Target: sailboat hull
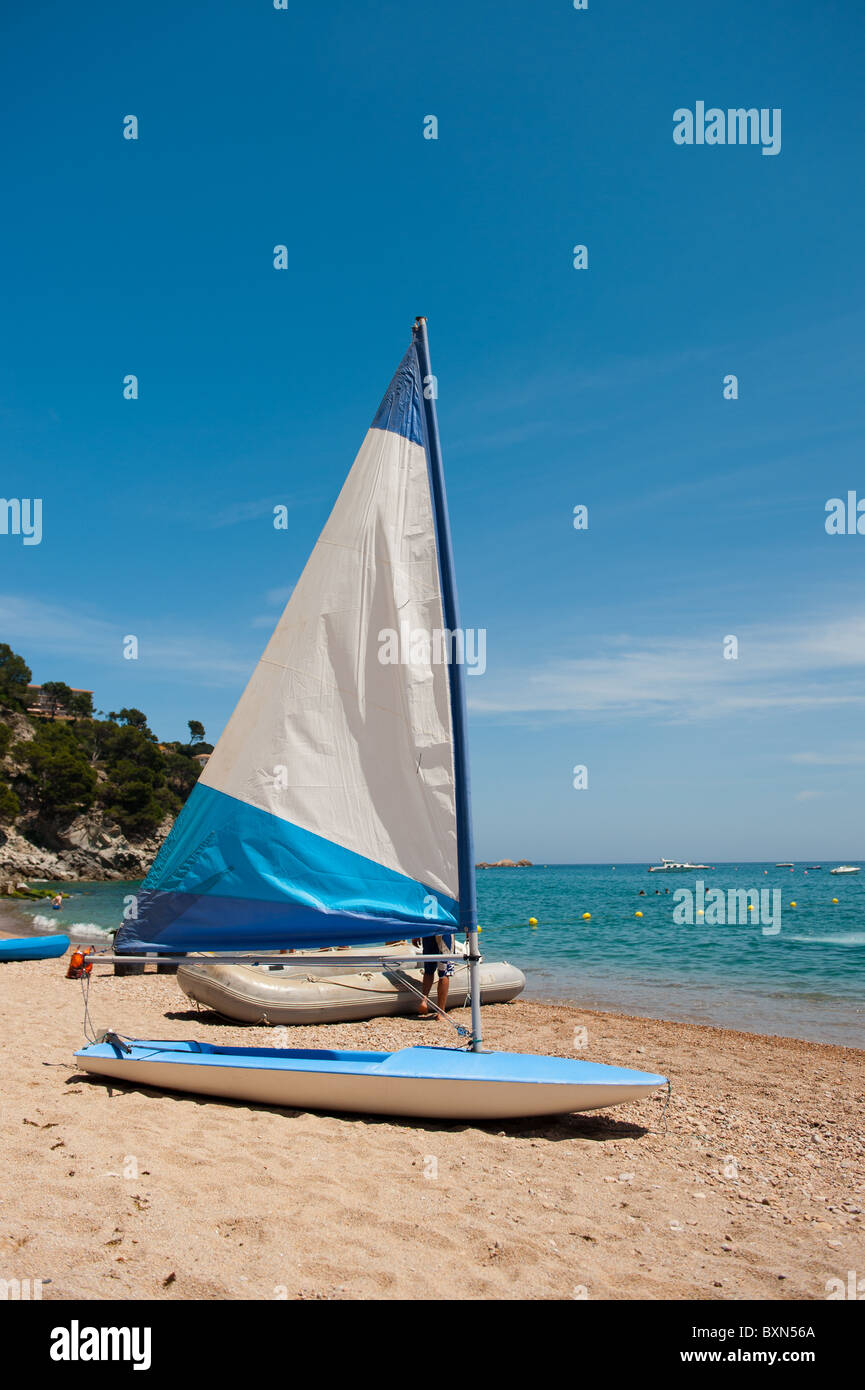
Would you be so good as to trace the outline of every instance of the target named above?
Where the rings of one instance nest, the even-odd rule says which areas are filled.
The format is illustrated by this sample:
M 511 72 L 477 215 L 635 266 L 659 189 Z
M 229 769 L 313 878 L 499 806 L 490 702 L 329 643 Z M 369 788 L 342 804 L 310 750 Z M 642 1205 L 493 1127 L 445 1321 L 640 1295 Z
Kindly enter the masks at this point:
M 392 1053 L 233 1048 L 186 1042 L 133 1042 L 128 1053 L 112 1043 L 93 1044 L 75 1053 L 83 1071 L 130 1084 L 297 1109 L 459 1120 L 518 1119 L 593 1110 L 644 1098 L 668 1082 L 662 1076 L 576 1060 L 510 1053 L 472 1053 L 449 1048 L 415 1047 Z

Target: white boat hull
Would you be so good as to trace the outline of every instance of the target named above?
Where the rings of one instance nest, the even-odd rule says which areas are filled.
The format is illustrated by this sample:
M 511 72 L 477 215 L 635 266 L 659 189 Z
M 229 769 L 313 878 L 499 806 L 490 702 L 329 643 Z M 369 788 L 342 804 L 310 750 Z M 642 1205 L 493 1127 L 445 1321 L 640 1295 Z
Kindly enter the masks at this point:
M 643 1098 L 667 1082 L 664 1077 L 574 1060 L 501 1053 L 467 1053 L 448 1048 L 416 1047 L 394 1053 L 302 1052 L 201 1047 L 200 1053 L 182 1051 L 198 1044 L 136 1043 L 128 1056 L 109 1044 L 92 1045 L 75 1054 L 85 1072 L 121 1082 L 284 1108 L 457 1120 L 526 1118 L 593 1110 Z

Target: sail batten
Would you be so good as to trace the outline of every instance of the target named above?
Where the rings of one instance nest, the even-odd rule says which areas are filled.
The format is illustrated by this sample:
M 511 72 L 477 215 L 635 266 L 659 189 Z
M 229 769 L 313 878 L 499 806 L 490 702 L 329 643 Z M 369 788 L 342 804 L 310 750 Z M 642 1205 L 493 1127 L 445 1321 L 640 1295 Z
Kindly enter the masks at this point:
M 235 711 L 141 889 L 135 918 L 123 924 L 116 950 L 233 950 L 352 944 L 439 931 L 459 921 L 459 863 L 451 669 L 431 640 L 416 647 L 392 639 L 406 630 L 431 637 L 446 628 L 436 519 L 417 346 L 414 341 L 397 369 L 317 543 Z

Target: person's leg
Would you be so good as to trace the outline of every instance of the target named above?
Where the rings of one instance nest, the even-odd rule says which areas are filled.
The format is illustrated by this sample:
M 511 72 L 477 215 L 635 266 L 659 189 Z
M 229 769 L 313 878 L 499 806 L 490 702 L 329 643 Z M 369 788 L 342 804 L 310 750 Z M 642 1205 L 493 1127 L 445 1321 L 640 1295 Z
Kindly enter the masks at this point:
M 456 968 L 451 960 L 440 964 L 438 968 L 437 1004 L 440 1011 L 437 1016 L 440 1020 L 443 1016 L 448 996 L 450 980 Z M 454 937 L 443 937 L 443 944 L 446 951 L 454 952 Z
M 422 982 L 422 998 L 419 1005 L 418 1012 L 421 1016 L 430 1014 L 430 1010 L 427 1002 L 435 976 L 435 970 L 433 966 L 429 971 L 425 970 Z
M 448 995 L 450 979 L 449 975 L 443 974 L 438 978 L 437 993 L 437 1003 L 440 1010 L 444 1012 Z

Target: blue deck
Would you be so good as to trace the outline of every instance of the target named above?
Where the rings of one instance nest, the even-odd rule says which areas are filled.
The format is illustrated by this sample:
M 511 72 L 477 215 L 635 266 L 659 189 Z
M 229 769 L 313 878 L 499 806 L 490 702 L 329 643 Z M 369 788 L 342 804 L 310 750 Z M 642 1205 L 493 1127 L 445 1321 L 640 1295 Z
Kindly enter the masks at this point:
M 505 1052 L 468 1052 L 454 1048 L 415 1046 L 390 1053 L 384 1052 L 220 1047 L 201 1042 L 134 1041 L 128 1054 L 107 1043 L 95 1044 L 77 1051 L 76 1056 L 140 1060 L 255 1069 L 347 1073 L 415 1079 L 476 1080 L 541 1084 L 662 1087 L 668 1083 L 664 1076 L 574 1059 Z

